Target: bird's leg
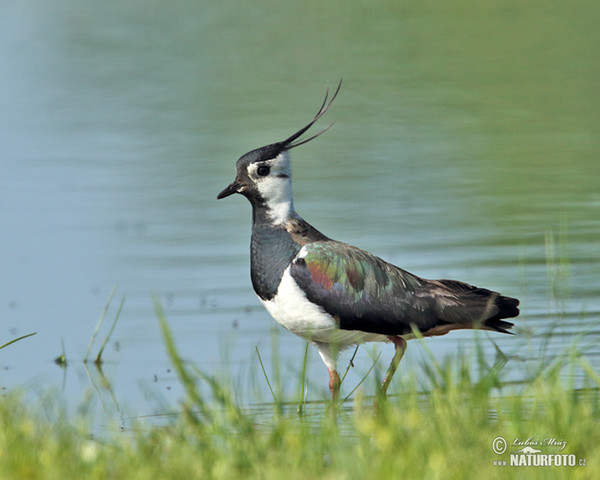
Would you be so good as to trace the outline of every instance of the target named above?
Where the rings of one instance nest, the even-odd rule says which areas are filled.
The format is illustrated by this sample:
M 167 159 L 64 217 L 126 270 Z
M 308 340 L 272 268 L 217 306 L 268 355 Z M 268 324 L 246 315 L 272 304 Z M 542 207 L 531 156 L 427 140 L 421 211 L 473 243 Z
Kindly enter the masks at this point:
M 395 353 L 393 358 L 387 371 L 381 386 L 381 394 L 385 396 L 388 388 L 399 364 L 404 354 L 407 347 L 407 343 L 402 337 L 396 336 L 390 336 L 389 339 L 394 343 L 395 349 Z
M 329 370 L 329 378 L 330 376 L 329 387 L 331 392 L 332 400 L 337 400 L 339 394 L 341 381 L 339 376 L 337 370 L 333 369 L 334 370 Z
M 337 371 L 337 359 L 339 348 L 339 346 L 335 344 L 329 343 L 314 342 L 318 349 L 319 355 L 320 355 L 328 370 L 330 379 L 329 382 L 329 387 L 333 401 L 338 399 L 340 389 L 341 381 Z

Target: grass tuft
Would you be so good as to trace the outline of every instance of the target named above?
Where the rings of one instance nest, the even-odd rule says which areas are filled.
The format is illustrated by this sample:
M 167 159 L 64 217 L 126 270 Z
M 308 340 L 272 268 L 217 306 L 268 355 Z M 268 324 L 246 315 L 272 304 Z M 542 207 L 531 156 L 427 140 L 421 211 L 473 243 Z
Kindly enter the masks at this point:
M 353 400 L 334 410 L 335 417 L 328 415 L 327 403 L 312 404 L 304 398 L 306 359 L 298 379 L 299 402 L 285 403 L 293 408 L 277 410 L 275 415 L 258 414 L 237 402 L 235 392 L 228 384 L 182 360 L 161 305 L 155 297 L 154 306 L 166 350 L 184 390 L 183 414 L 166 426 L 136 424 L 130 432 L 111 434 L 99 441 L 89 437 L 90 419 L 84 417 L 68 418 L 55 398 L 41 397 L 36 406 L 15 391 L 0 397 L 0 478 L 122 479 L 229 478 L 292 480 L 310 478 L 341 479 L 454 478 L 503 478 L 597 478 L 600 471 L 600 376 L 575 344 L 523 383 L 507 386 L 501 382 L 509 360 L 498 348 L 496 358 L 489 362 L 480 351 L 473 356 L 462 351 L 439 362 L 426 354 L 421 374 L 411 373 L 400 376 L 395 385 L 400 393 L 384 399 L 367 396 L 359 389 Z M 498 462 L 510 462 L 510 454 L 522 448 L 525 441 L 534 442 L 543 454 L 566 454 L 576 456 L 576 467 L 502 467 Z M 500 436 L 508 443 L 505 453 L 495 453 L 492 447 Z M 276 384 L 278 404 L 285 405 Z M 295 406 L 301 405 L 302 415 L 298 416 Z M 310 415 L 309 407 L 320 412 Z

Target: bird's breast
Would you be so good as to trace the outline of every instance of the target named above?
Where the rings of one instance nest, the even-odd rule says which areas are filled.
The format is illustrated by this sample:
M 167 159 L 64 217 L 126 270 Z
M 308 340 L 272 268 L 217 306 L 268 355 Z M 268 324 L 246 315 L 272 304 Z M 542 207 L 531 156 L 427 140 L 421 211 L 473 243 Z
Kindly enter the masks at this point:
M 283 273 L 282 278 L 275 295 L 270 299 L 266 300 L 261 298 L 262 303 L 273 318 L 285 328 L 305 338 L 310 338 L 319 331 L 338 328 L 332 316 L 328 314 L 318 306 L 309 301 L 291 276 L 288 267 Z
M 252 232 L 251 247 L 251 277 L 254 290 L 261 300 L 271 300 L 276 294 L 285 270 L 301 248 L 284 228 L 277 228 L 267 225 L 255 225 Z

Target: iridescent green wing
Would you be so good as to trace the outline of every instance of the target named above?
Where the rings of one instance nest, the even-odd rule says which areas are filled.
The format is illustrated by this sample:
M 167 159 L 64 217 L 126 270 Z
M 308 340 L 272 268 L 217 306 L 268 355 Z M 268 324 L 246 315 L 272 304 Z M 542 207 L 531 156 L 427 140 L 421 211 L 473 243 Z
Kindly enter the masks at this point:
M 400 335 L 410 333 L 413 327 L 424 333 L 443 334 L 454 328 L 484 328 L 506 333 L 514 325 L 501 319 L 514 317 L 519 314 L 517 299 L 503 296 L 496 292 L 452 280 L 426 280 L 411 274 L 365 251 L 349 245 L 333 241 L 322 241 L 306 244 L 292 263 L 291 274 L 308 299 L 337 319 L 341 329 L 362 331 L 390 335 Z
M 308 243 L 291 266 L 291 274 L 310 301 L 320 306 L 328 313 L 339 320 L 339 328 L 391 335 L 405 334 L 411 332 L 411 323 L 420 329 L 426 330 L 436 324 L 436 317 L 431 308 L 431 298 L 418 296 L 426 281 L 390 264 L 367 252 L 349 245 L 332 241 Z

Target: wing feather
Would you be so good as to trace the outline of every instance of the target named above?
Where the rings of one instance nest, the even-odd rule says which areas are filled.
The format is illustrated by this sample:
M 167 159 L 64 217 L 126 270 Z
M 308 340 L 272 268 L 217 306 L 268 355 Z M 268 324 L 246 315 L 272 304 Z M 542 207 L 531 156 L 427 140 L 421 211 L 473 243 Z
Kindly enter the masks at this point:
M 502 296 L 498 293 L 453 280 L 427 280 L 414 275 L 367 252 L 347 244 L 328 240 L 306 244 L 292 263 L 290 273 L 311 302 L 319 305 L 328 313 L 338 320 L 340 328 L 389 335 L 401 335 L 411 333 L 413 326 L 425 334 L 429 331 L 433 334 L 442 333 L 458 328 L 484 328 L 504 332 L 513 325 L 500 319 L 518 316 L 518 300 Z

